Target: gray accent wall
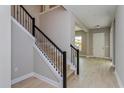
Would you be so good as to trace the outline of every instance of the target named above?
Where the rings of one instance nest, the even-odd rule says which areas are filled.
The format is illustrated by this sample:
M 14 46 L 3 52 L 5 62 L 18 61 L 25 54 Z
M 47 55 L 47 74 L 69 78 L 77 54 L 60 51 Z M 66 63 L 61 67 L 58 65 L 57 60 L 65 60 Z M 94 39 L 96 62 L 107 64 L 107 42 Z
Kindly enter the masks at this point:
M 12 50 L 11 56 L 12 60 L 11 69 L 12 70 L 11 77 L 12 80 L 22 76 L 30 73 L 33 72 L 33 51 L 34 41 L 27 33 L 26 35 L 27 30 L 25 30 L 18 22 L 17 24 L 15 20 L 12 20 L 11 30 L 12 32 L 12 45 L 11 52 Z

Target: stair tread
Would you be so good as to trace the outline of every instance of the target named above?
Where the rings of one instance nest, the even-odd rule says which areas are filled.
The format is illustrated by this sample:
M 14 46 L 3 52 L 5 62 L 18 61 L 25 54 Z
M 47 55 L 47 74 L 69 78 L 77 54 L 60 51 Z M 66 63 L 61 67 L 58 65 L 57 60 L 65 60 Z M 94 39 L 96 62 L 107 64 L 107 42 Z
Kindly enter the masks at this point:
M 68 70 L 67 71 L 67 78 L 71 76 L 73 73 L 74 75 L 74 70 L 70 69 Z

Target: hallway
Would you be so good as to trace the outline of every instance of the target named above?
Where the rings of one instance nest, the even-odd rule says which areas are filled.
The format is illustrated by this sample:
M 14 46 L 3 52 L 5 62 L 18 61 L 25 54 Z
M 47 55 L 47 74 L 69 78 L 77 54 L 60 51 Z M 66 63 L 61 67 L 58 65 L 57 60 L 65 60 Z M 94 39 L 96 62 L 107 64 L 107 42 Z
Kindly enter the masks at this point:
M 116 79 L 113 69 L 111 69 L 112 64 L 111 63 L 110 61 L 101 59 L 92 58 L 88 58 L 80 57 L 80 72 L 79 77 L 75 77 L 71 78 L 70 79 L 68 82 L 68 87 L 73 88 L 71 87 L 78 88 L 118 88 L 119 86 Z

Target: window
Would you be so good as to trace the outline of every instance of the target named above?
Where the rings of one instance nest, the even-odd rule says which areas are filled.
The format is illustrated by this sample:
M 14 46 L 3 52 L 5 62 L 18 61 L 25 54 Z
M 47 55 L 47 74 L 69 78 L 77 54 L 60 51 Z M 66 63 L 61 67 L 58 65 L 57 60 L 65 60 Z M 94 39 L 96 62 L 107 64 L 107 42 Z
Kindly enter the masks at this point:
M 81 47 L 82 37 L 80 36 L 76 36 L 75 39 L 75 44 L 79 49 L 81 52 L 81 49 L 82 45 Z

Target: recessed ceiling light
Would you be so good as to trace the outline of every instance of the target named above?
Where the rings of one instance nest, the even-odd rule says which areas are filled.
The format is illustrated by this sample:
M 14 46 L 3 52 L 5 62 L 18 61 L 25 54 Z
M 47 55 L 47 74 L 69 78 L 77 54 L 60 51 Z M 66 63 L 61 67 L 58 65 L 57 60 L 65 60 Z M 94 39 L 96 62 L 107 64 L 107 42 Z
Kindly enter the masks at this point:
M 96 25 L 96 28 L 100 28 L 100 25 Z

